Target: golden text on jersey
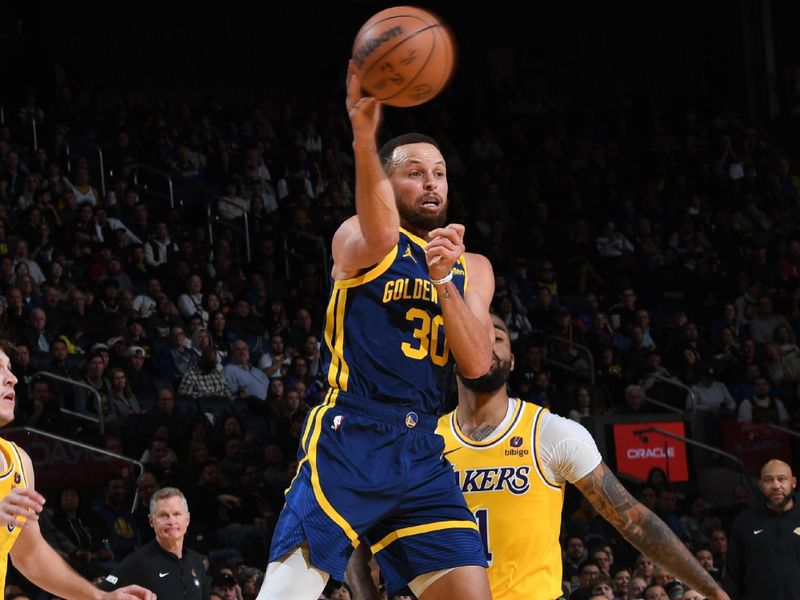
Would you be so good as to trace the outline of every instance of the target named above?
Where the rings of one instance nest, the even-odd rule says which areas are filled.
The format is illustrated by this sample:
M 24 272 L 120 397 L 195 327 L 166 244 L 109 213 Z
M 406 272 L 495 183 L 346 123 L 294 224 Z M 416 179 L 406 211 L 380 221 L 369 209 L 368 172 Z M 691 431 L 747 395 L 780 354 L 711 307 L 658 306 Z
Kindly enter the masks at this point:
M 323 351 L 323 366 L 329 386 L 344 393 L 388 403 L 429 414 L 439 414 L 450 385 L 453 363 L 444 333 L 444 326 L 436 288 L 431 284 L 424 253 L 425 241 L 401 228 L 397 246 L 378 264 L 357 277 L 333 282 L 333 289 L 326 312 Z M 453 268 L 453 282 L 462 296 L 467 286 L 466 262 L 462 256 Z

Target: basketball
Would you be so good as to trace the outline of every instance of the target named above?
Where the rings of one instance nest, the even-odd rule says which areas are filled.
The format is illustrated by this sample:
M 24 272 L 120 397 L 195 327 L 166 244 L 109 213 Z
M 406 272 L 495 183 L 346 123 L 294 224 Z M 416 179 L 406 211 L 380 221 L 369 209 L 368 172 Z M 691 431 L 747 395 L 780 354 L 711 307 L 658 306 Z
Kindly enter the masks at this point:
M 370 18 L 357 33 L 352 52 L 352 58 L 361 75 L 363 91 L 384 103 L 396 107 L 415 106 L 429 101 L 442 91 L 451 78 L 455 61 L 455 46 L 448 27 L 434 14 L 421 8 L 410 6 L 398 6 L 381 11 Z

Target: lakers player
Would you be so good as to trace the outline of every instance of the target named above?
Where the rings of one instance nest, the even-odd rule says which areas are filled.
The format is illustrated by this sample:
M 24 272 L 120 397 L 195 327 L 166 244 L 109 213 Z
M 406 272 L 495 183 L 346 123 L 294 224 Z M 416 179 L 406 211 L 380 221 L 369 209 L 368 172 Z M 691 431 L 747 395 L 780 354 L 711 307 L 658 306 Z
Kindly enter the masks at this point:
M 0 438 L 0 543 L 0 600 L 2 600 L 9 553 L 15 567 L 34 584 L 50 593 L 66 599 L 131 600 L 155 600 L 156 596 L 151 592 L 138 586 L 129 586 L 110 593 L 102 592 L 70 568 L 42 537 L 38 524 L 38 515 L 43 508 L 44 498 L 35 491 L 33 469 L 29 456 L 14 443 Z M 11 346 L 0 343 L 0 420 L 0 426 L 5 426 L 13 420 L 14 414 L 16 378 L 11 371 L 9 358 L 5 351 Z
M 462 495 L 454 485 L 451 466 L 442 458 L 443 440 L 435 431 L 452 378 L 454 363 L 466 375 L 478 378 L 491 368 L 492 332 L 488 309 L 495 285 L 491 265 L 485 257 L 465 252 L 463 226 L 446 222 L 448 187 L 445 161 L 434 139 L 415 133 L 394 137 L 377 150 L 376 141 L 381 103 L 362 94 L 359 77 L 352 64 L 348 71 L 347 105 L 354 136 L 357 215 L 343 222 L 333 237 L 332 290 L 325 319 L 323 357 L 328 387 L 324 403 L 310 412 L 303 429 L 298 456 L 298 472 L 290 486 L 272 540 L 269 563 L 258 600 L 317 600 L 328 578 L 342 579 L 349 556 L 361 539 L 370 544 L 391 593 L 408 585 L 421 600 L 490 600 L 481 535 Z
M 728 600 L 728 596 L 701 566 L 666 524 L 632 497 L 603 462 L 591 435 L 580 424 L 553 414 L 539 406 L 508 397 L 506 383 L 514 361 L 505 324 L 497 316 L 492 316 L 495 331 L 494 364 L 488 375 L 475 379 L 458 378 L 458 408 L 442 417 L 437 430 L 445 439 L 445 456 L 453 465 L 457 484 L 463 492 L 480 530 L 489 567 L 489 577 L 493 600 L 553 600 L 562 594 L 562 559 L 559 537 L 565 483 L 574 483 L 601 515 L 616 527 L 628 541 L 644 554 L 651 557 L 676 577 L 715 600 Z M 366 547 L 363 543 L 348 569 L 348 579 L 355 589 L 370 589 L 364 598 L 377 597 L 369 587 L 369 573 L 364 571 Z

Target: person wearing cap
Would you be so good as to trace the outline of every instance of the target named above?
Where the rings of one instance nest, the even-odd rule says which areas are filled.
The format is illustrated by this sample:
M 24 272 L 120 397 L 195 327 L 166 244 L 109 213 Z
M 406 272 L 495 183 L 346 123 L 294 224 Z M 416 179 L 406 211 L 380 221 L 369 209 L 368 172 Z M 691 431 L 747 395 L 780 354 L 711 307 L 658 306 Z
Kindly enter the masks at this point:
M 235 577 L 227 571 L 223 571 L 214 576 L 212 583 L 212 592 L 218 596 L 222 600 L 242 600 L 241 589 Z
M 731 414 L 736 410 L 736 404 L 727 387 L 724 383 L 716 380 L 716 373 L 714 367 L 708 363 L 701 363 L 697 370 L 700 381 L 691 387 L 692 394 L 687 395 L 686 406 L 687 411 L 697 410 L 713 412 L 717 414 L 724 412 Z
M 210 594 L 205 575 L 205 568 L 201 554 L 185 546 L 184 542 L 190 519 L 187 501 L 182 492 L 174 487 L 161 488 L 153 494 L 150 500 L 149 522 L 155 533 L 155 539 L 125 557 L 116 571 L 106 577 L 99 587 L 108 591 L 131 584 L 138 584 L 154 592 L 159 599 L 207 600 Z

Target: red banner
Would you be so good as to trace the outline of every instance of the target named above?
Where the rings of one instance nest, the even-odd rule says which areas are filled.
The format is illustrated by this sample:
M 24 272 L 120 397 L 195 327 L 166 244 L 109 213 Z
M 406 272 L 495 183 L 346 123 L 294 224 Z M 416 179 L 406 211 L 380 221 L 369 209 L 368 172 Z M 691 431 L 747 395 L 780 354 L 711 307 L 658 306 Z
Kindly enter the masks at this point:
M 130 462 L 85 447 L 68 441 L 40 434 L 21 428 L 10 428 L 2 430 L 2 437 L 14 442 L 26 451 L 31 458 L 34 468 L 37 489 L 56 489 L 68 484 L 80 487 L 102 484 L 111 473 L 120 473 L 127 478 L 135 478 L 138 474 L 138 467 Z
M 686 446 L 685 442 L 654 432 L 635 434 L 634 432 L 656 427 L 685 438 L 685 427 L 682 421 L 673 422 L 650 422 L 626 424 L 614 424 L 613 426 L 617 471 L 644 481 L 653 467 L 660 467 L 668 474 L 670 482 L 686 482 L 689 478 Z
M 789 464 L 793 464 L 791 445 L 788 434 L 764 425 L 748 423 L 739 423 L 733 419 L 723 421 L 721 425 L 723 449 L 741 459 L 745 466 L 746 471 L 751 475 L 758 476 L 763 465 L 771 459 L 781 459 Z

